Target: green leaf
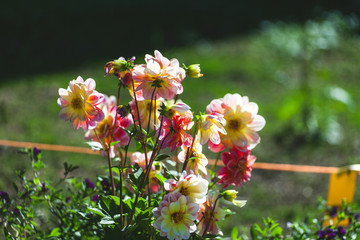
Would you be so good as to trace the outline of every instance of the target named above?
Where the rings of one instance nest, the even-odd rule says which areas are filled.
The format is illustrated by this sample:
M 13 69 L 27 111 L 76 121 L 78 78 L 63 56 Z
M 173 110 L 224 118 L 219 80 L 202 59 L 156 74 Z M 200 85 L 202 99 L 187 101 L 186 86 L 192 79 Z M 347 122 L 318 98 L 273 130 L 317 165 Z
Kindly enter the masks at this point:
M 33 178 L 33 181 L 35 185 L 39 185 L 40 181 L 38 177 L 34 177 L 36 178 Z
M 273 230 L 272 228 L 271 234 L 273 237 L 277 237 L 282 235 L 282 228 L 278 226 L 276 226 Z
M 34 161 L 33 166 L 35 171 L 39 171 L 40 169 L 44 168 L 44 165 L 42 161 L 40 160 L 39 160 L 35 162 Z
M 117 142 L 112 142 L 110 143 L 110 147 L 111 147 L 121 142 L 119 141 L 115 141 Z
M 155 161 L 160 161 L 170 158 L 170 156 L 166 154 L 160 154 L 156 156 Z
M 89 207 L 88 206 L 87 210 L 102 217 L 105 217 L 106 216 L 102 211 L 101 209 Z
M 108 225 L 115 224 L 115 222 L 111 217 L 107 216 L 105 217 L 102 219 L 101 218 L 100 224 L 104 225 Z
M 161 175 L 159 174 L 154 175 L 156 176 L 156 177 L 159 181 L 162 186 L 164 183 L 167 179 Z
M 102 145 L 98 142 L 92 141 L 88 141 L 90 142 L 85 142 L 86 144 L 90 146 L 93 150 L 103 150 L 103 149 Z
M 232 231 L 231 232 L 231 239 L 233 240 L 237 240 L 238 231 L 237 227 L 233 227 Z
M 256 224 L 252 226 L 251 226 L 250 230 L 251 238 L 254 240 L 258 240 L 258 236 L 257 229 L 258 225 Z
M 120 206 L 120 198 L 116 196 L 111 196 L 113 195 L 110 196 L 114 202 L 117 206 Z
M 54 228 L 48 236 L 49 237 L 57 237 L 61 235 L 60 230 L 60 228 Z

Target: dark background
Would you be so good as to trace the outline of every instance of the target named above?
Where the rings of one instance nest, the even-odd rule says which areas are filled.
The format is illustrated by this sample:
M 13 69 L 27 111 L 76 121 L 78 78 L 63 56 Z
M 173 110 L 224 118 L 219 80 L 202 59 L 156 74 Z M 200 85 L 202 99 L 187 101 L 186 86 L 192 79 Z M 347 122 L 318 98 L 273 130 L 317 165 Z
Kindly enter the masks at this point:
M 359 14 L 360 8 L 360 1 L 354 0 L 341 1 L 319 0 L 292 1 L 286 0 L 273 1 L 265 0 L 228 0 L 224 1 L 216 0 L 192 0 L 174 1 L 154 0 L 122 1 L 118 0 L 100 1 L 90 0 L 71 1 L 20 0 L 2 2 L 0 9 L 0 21 L 2 32 L 0 40 L 1 51 L 0 56 L 0 82 L 8 78 L 19 77 L 31 74 L 66 70 L 86 64 L 98 59 L 112 60 L 121 56 L 127 57 L 155 49 L 179 46 L 190 45 L 202 40 L 215 40 L 245 34 L 258 27 L 263 20 L 303 22 L 307 19 L 320 16 L 325 11 L 331 11 L 338 10 L 345 14 Z

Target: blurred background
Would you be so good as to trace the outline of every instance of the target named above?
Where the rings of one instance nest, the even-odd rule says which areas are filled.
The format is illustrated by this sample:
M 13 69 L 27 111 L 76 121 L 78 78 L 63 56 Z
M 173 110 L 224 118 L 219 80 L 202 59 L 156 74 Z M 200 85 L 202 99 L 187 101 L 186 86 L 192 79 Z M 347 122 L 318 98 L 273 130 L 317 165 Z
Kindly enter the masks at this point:
M 242 1 L 190 0 L 172 2 L 160 0 L 146 1 L 67 1 L 30 1 L 21 0 L 2 2 L 0 10 L 0 26 L 2 30 L 0 41 L 0 139 L 80 146 L 85 146 L 82 131 L 73 131 L 71 124 L 58 120 L 58 87 L 66 88 L 69 81 L 80 75 L 85 79 L 91 77 L 97 81 L 97 90 L 109 95 L 115 95 L 117 90 L 116 78 L 104 78 L 104 63 L 119 57 L 137 57 L 136 63 L 143 63 L 144 55 L 158 49 L 168 58 L 176 58 L 184 64 L 200 63 L 204 77 L 200 79 L 185 79 L 182 100 L 190 105 L 194 112 L 204 111 L 212 99 L 223 97 L 228 92 L 247 96 L 259 105 L 259 114 L 265 117 L 267 124 L 260 134 L 263 141 L 253 150 L 258 162 L 266 162 L 329 166 L 341 166 L 360 163 L 360 113 L 357 106 L 360 101 L 360 52 L 359 25 L 360 1 L 354 0 L 338 1 L 322 0 L 286 1 L 246 0 Z M 228 236 L 233 226 L 243 227 L 242 231 L 255 222 L 259 223 L 263 217 L 271 216 L 285 225 L 288 221 L 305 218 L 307 214 L 316 209 L 318 197 L 326 198 L 329 176 L 325 174 L 281 172 L 276 171 L 254 170 L 251 181 L 245 184 L 238 195 L 243 199 L 247 199 L 249 203 L 221 225 Z M 95 156 L 43 151 L 43 158 L 48 167 L 47 174 L 49 179 L 62 175 L 61 167 L 65 161 L 81 166 L 76 175 L 96 180 L 94 174 L 103 174 L 103 169 L 96 167 L 106 165 L 105 159 Z M 17 170 L 31 167 L 26 157 L 17 153 L 17 149 L 0 147 L 0 190 L 8 190 Z M 359 201 L 360 194 L 356 192 L 355 200 Z M 208 152 L 208 157 L 216 157 Z

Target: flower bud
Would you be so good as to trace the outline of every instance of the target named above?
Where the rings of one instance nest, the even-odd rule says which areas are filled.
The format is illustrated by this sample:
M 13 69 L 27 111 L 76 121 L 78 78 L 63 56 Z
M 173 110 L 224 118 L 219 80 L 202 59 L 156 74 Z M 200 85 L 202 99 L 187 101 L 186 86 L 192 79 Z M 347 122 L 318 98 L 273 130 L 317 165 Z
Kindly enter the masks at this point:
M 128 60 L 128 61 L 124 59 L 126 58 L 120 57 L 120 58 L 106 63 L 105 66 L 105 76 L 110 75 L 108 74 L 113 74 L 119 78 L 124 77 L 128 71 L 129 70 L 132 68 L 135 58 L 134 57 Z
M 132 79 L 132 74 L 129 72 L 125 74 L 121 80 L 121 81 L 124 86 L 127 86 L 131 83 Z
M 235 190 L 227 190 L 223 192 L 223 196 L 225 200 L 232 202 L 236 199 L 237 195 L 238 192 Z
M 236 206 L 240 208 L 244 206 L 245 205 L 247 201 L 245 200 L 236 200 L 237 194 L 238 192 L 235 190 L 227 190 L 223 192 L 222 195 L 224 198 L 226 200 L 232 203 Z
M 129 105 L 119 105 L 117 108 L 117 112 L 120 117 L 120 118 L 124 118 L 125 117 L 129 114 L 130 110 L 130 109 Z
M 199 78 L 203 76 L 203 74 L 201 74 L 200 64 L 193 64 L 188 67 L 187 66 L 186 72 L 190 77 L 195 78 Z

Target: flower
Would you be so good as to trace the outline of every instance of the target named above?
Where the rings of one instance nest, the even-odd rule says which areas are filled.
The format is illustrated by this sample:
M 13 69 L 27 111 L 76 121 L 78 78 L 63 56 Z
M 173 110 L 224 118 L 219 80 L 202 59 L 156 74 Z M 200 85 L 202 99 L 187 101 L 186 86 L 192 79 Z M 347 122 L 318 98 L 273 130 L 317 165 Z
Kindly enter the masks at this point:
M 150 101 L 152 100 L 137 100 L 137 105 L 139 112 L 140 117 L 138 116 L 138 112 L 136 108 L 136 103 L 134 98 L 129 104 L 131 108 L 131 110 L 134 116 L 135 123 L 137 126 L 140 119 L 141 126 L 144 128 L 147 128 L 150 119 L 150 127 L 151 129 L 155 129 L 159 124 L 159 116 L 160 114 L 158 110 L 161 104 L 162 98 L 156 100 Z M 150 109 L 151 111 L 151 117 L 149 116 L 150 114 Z
M 226 135 L 226 131 L 224 127 L 226 123 L 225 119 L 219 114 L 215 114 L 211 115 L 207 114 L 201 116 L 199 125 L 199 129 L 198 133 L 201 144 L 206 144 L 209 140 L 214 144 L 220 144 L 221 139 L 220 138 L 220 134 Z
M 337 229 L 337 235 L 338 235 L 340 239 L 344 239 L 345 235 L 346 235 L 346 231 L 343 227 L 339 226 Z
M 148 54 L 145 57 L 146 64 L 138 65 L 135 66 L 132 75 L 133 79 L 141 83 L 137 88 L 136 91 L 141 90 L 143 91 L 143 95 L 145 99 L 151 99 L 153 95 L 157 98 L 162 97 L 166 99 L 172 99 L 176 94 L 180 94 L 183 92 L 182 81 L 185 77 L 185 70 L 179 67 L 179 63 L 177 59 L 173 59 L 169 60 L 165 57 L 156 49 L 154 52 L 155 57 Z
M 207 174 L 207 170 L 206 167 L 208 164 L 208 160 L 204 154 L 202 152 L 202 146 L 199 141 L 196 140 L 192 149 L 190 153 L 189 154 L 189 159 L 186 166 L 186 172 L 189 173 L 192 171 L 196 174 L 199 174 L 199 171 L 205 175 Z M 182 151 L 178 154 L 178 158 L 180 162 L 184 163 L 186 158 L 186 155 L 188 152 L 189 147 L 185 147 L 185 145 L 181 146 Z
M 226 214 L 226 212 L 222 209 L 218 207 L 219 202 L 217 201 L 216 200 L 216 195 L 214 195 L 212 199 L 210 195 L 209 195 L 204 204 L 205 210 L 204 208 L 203 217 L 201 221 L 200 221 L 198 225 L 198 229 L 200 233 L 202 236 L 204 232 L 212 234 L 216 234 L 223 235 L 222 231 L 221 231 L 217 225 L 217 222 L 224 219 Z M 216 206 L 214 206 L 214 205 L 215 200 L 216 202 Z M 214 211 L 213 215 L 212 213 Z
M 97 194 L 91 197 L 91 201 L 98 202 L 99 200 L 99 195 Z
M 226 166 L 218 170 L 217 174 L 219 178 L 219 184 L 224 183 L 224 188 L 230 185 L 238 186 L 242 186 L 242 183 L 250 180 L 251 175 L 252 167 L 256 159 L 255 156 L 250 155 L 250 150 L 243 152 L 236 149 L 231 149 L 230 152 L 225 152 L 221 154 L 221 158 Z
M 258 106 L 256 103 L 250 102 L 247 96 L 242 97 L 238 94 L 226 94 L 223 98 L 214 100 L 207 106 L 206 111 L 209 114 L 223 114 L 226 124 L 225 129 L 227 134 L 220 136 L 221 140 L 221 144 L 228 148 L 232 148 L 236 147 L 246 149 L 253 149 L 260 141 L 260 137 L 257 132 L 263 128 L 265 124 L 265 119 L 261 116 L 257 114 L 258 110 Z M 214 145 L 210 150 L 217 149 Z
M 208 186 L 209 182 L 206 180 L 193 174 L 187 174 L 186 171 L 183 171 L 178 181 L 171 179 L 166 180 L 164 184 L 164 187 L 166 191 L 174 192 L 178 192 L 182 194 L 182 195 L 189 196 L 191 201 L 197 203 L 204 203 L 206 200 L 206 195 L 208 190 Z
M 44 193 L 48 191 L 50 189 L 46 188 L 46 183 L 44 182 L 42 183 L 41 184 L 41 192 Z
M 0 191 L 0 198 L 4 200 L 5 200 L 6 203 L 9 203 L 10 201 L 10 199 L 8 193 L 5 191 Z
M 189 106 L 180 100 L 175 104 L 174 100 L 164 101 L 161 107 L 160 114 L 161 126 L 157 131 L 161 131 L 159 136 L 161 147 L 162 148 L 170 147 L 172 152 L 178 147 L 184 146 L 189 147 L 191 146 L 192 136 L 186 132 L 191 129 L 194 124 L 192 120 L 193 116 Z
M 95 188 L 95 184 L 93 182 L 92 183 L 90 179 L 86 178 L 85 179 L 85 184 L 86 188 L 93 189 Z
M 37 159 L 38 161 L 38 158 L 41 153 L 41 149 L 40 149 L 36 147 L 34 147 L 32 153 L 33 151 L 33 155 L 36 161 Z
M 169 239 L 177 239 L 175 240 L 187 239 L 190 237 L 190 233 L 194 232 L 196 228 L 194 221 L 198 215 L 199 205 L 190 201 L 190 198 L 183 195 L 177 192 L 165 195 L 162 201 L 160 202 L 159 207 L 153 209 L 153 214 L 156 219 L 153 224 L 154 228 L 160 230 L 160 236 L 165 236 Z
M 185 131 L 189 130 L 193 124 L 192 119 L 187 116 L 182 116 L 177 114 L 171 118 L 173 119 L 168 119 L 162 116 L 160 118 L 162 122 L 162 126 L 160 136 L 159 136 L 161 148 L 170 147 L 172 152 L 178 147 L 184 146 L 189 147 L 191 146 L 192 136 Z
M 104 191 L 110 191 L 111 190 L 111 186 L 109 182 L 105 177 L 100 183 L 103 188 Z
M 190 111 L 191 107 L 186 104 L 179 99 L 175 102 L 175 100 L 171 99 L 172 100 L 163 101 L 161 106 L 161 110 L 160 111 L 162 116 L 164 116 L 169 119 L 170 119 L 175 115 L 180 115 L 183 117 L 193 118 L 192 112 Z
M 103 120 L 98 122 L 94 130 L 88 130 L 85 134 L 85 139 L 99 142 L 100 140 L 106 147 L 110 147 L 110 142 L 119 142 L 110 148 L 110 156 L 115 158 L 115 146 L 123 146 L 128 144 L 130 138 L 124 129 L 128 127 L 132 124 L 132 121 L 129 114 L 126 118 L 116 114 L 117 109 L 116 102 L 116 98 L 113 96 L 108 97 L 104 95 L 105 100 L 99 107 L 101 108 L 104 114 Z M 102 150 L 103 156 L 105 154 Z M 116 116 L 116 121 L 114 120 Z
M 67 121 L 71 121 L 74 129 L 79 129 L 80 127 L 84 129 L 84 131 L 95 128 L 96 122 L 101 121 L 104 117 L 102 110 L 97 106 L 102 102 L 104 98 L 102 94 L 98 93 L 95 89 L 96 84 L 94 80 L 90 78 L 85 81 L 79 76 L 76 80 L 71 80 L 67 89 L 60 88 L 59 93 L 60 97 L 58 98 L 57 103 L 61 109 L 59 113 L 60 119 Z
M 190 77 L 195 78 L 199 78 L 203 76 L 203 74 L 201 74 L 200 64 L 193 64 L 191 65 L 186 68 L 186 72 Z

